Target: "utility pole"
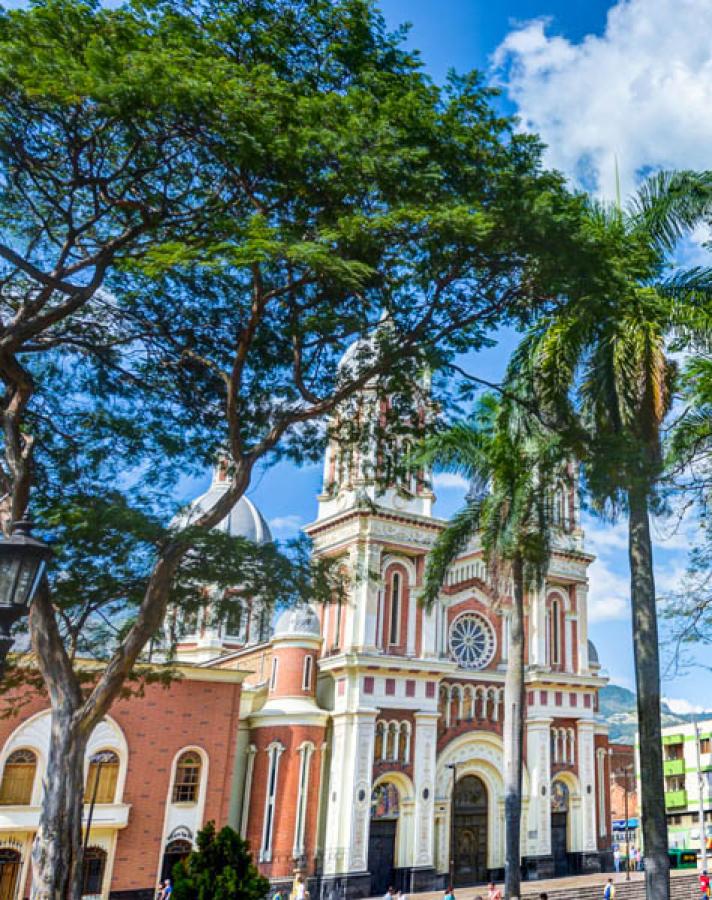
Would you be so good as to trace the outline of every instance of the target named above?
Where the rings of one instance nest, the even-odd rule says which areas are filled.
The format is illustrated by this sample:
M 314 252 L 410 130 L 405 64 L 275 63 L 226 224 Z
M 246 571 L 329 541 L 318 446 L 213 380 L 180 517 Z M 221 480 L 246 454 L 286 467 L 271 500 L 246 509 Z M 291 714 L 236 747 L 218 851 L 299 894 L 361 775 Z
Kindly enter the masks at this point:
M 700 740 L 698 724 L 696 717 L 693 717 L 696 755 L 696 761 L 698 785 L 699 805 L 699 811 L 700 845 L 701 849 L 700 858 L 701 871 L 706 873 L 707 867 L 707 847 L 705 817 L 704 798 L 704 780 L 701 768 Z

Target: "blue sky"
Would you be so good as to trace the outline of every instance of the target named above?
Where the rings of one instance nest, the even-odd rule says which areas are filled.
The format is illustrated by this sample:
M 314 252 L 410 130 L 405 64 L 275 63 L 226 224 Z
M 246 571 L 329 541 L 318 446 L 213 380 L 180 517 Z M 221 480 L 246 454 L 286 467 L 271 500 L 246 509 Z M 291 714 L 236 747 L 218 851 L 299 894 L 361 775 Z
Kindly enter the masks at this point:
M 575 185 L 612 199 L 617 166 L 624 193 L 633 190 L 646 170 L 663 167 L 708 168 L 712 134 L 712 52 L 708 36 L 712 33 L 712 4 L 707 0 L 627 0 L 615 4 L 592 0 L 514 0 L 508 3 L 477 0 L 380 0 L 389 26 L 410 21 L 409 46 L 419 49 L 426 69 L 435 81 L 442 82 L 450 68 L 462 71 L 477 67 L 502 87 L 504 108 L 519 115 L 523 124 L 541 134 L 548 147 L 546 161 L 566 174 Z M 588 518 L 585 523 L 589 546 L 598 557 L 591 570 L 591 634 L 613 682 L 633 687 L 628 595 L 627 544 L 625 522 L 612 526 Z M 256 476 L 249 493 L 269 519 L 276 537 L 286 537 L 314 518 L 321 481 L 320 466 L 297 470 L 285 463 Z M 669 523 L 655 523 L 657 576 L 660 593 L 680 584 L 694 522 L 686 522 L 676 534 Z M 683 710 L 691 704 L 711 706 L 710 674 L 700 670 L 666 681 L 663 692 Z M 483 352 L 468 361 L 472 370 L 494 381 L 500 376 L 516 336 L 503 333 L 500 346 Z M 448 516 L 462 502 L 463 488 L 443 478 L 436 482 L 438 515 Z M 194 496 L 206 483 L 200 480 L 189 485 Z M 692 258 L 702 253 L 694 243 L 686 251 Z

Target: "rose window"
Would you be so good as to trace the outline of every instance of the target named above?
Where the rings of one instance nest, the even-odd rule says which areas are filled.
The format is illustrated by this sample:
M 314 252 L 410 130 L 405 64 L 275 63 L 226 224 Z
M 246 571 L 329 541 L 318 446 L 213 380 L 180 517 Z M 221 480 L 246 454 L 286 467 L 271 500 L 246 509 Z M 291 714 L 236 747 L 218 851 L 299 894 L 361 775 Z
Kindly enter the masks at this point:
M 451 654 L 460 667 L 468 669 L 481 669 L 488 665 L 494 655 L 496 643 L 494 631 L 485 618 L 475 613 L 465 613 L 457 618 L 451 626 L 449 641 Z

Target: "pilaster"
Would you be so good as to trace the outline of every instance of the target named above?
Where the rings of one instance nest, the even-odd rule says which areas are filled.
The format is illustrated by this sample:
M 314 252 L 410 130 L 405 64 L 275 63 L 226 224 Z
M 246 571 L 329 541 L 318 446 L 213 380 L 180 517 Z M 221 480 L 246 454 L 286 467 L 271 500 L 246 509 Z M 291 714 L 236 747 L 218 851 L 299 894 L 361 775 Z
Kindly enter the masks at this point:
M 333 745 L 330 778 L 324 862 L 324 875 L 361 872 L 366 871 L 369 826 L 372 766 L 374 745 L 376 712 L 372 711 L 334 713 Z
M 417 867 L 432 866 L 434 862 L 433 858 L 434 840 L 434 813 L 437 723 L 439 717 L 437 713 L 415 713 L 414 789 L 415 793 L 415 841 L 412 865 Z
M 579 720 L 578 724 L 579 750 L 579 765 L 582 805 L 582 835 L 584 852 L 597 852 L 596 825 L 596 808 L 594 744 L 594 725 L 593 721 Z

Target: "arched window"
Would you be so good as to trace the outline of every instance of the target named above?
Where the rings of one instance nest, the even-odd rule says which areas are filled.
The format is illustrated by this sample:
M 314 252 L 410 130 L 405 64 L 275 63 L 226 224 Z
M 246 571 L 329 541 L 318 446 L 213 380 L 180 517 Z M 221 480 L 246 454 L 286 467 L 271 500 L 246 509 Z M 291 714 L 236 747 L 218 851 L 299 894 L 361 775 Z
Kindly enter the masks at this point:
M 37 764 L 37 758 L 34 752 L 28 749 L 20 749 L 10 754 L 5 764 L 0 791 L 0 805 L 27 805 L 31 804 L 35 776 Z
M 551 663 L 558 666 L 561 662 L 561 601 L 556 597 L 551 600 Z
M 0 900 L 7 898 L 14 900 L 17 888 L 17 883 L 21 867 L 21 858 L 19 853 L 15 850 L 4 848 L 0 850 Z
M 385 726 L 383 722 L 380 721 L 376 723 L 374 750 L 374 760 L 377 762 L 385 758 L 386 747 L 385 744 Z
M 306 655 L 304 660 L 303 681 L 302 686 L 305 691 L 311 690 L 312 684 L 313 658 L 310 654 Z
M 401 577 L 399 573 L 394 573 L 392 577 L 391 586 L 390 618 L 389 629 L 389 643 L 396 646 L 400 641 L 401 593 Z
M 410 756 L 410 727 L 407 722 L 403 722 L 400 727 L 399 736 L 398 758 L 401 763 L 408 764 Z
M 116 790 L 119 768 L 119 757 L 112 751 L 103 751 L 92 756 L 88 770 L 85 797 L 85 802 L 95 802 L 101 804 L 110 804 L 115 802 Z
M 233 599 L 229 604 L 223 622 L 223 634 L 233 636 L 240 636 L 243 625 L 243 605 L 241 599 Z
M 172 796 L 173 802 L 192 803 L 197 802 L 202 764 L 200 756 L 196 751 L 187 751 L 180 755 L 177 763 Z
M 101 896 L 102 892 L 107 856 L 106 852 L 102 849 L 97 847 L 88 847 L 84 855 L 82 878 L 82 896 Z

